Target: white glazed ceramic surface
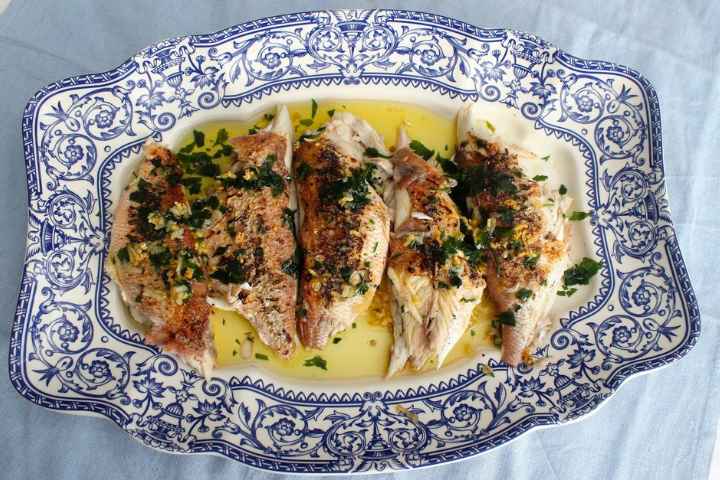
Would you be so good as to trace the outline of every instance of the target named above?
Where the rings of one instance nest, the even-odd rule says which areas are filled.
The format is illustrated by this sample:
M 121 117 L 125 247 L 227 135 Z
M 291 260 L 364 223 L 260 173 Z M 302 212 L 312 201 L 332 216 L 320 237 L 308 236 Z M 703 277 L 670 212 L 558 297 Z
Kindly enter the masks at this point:
M 259 468 L 276 471 L 338 473 L 415 468 L 461 459 L 503 444 L 534 427 L 561 423 L 588 414 L 631 376 L 681 358 L 695 343 L 700 329 L 699 314 L 668 211 L 664 185 L 658 100 L 650 84 L 638 72 L 612 63 L 578 59 L 531 35 L 502 29 L 482 29 L 448 18 L 419 12 L 350 10 L 310 12 L 262 19 L 210 34 L 180 37 L 150 46 L 112 71 L 70 78 L 42 88 L 29 102 L 22 121 L 30 213 L 25 268 L 11 340 L 9 376 L 21 395 L 46 408 L 105 416 L 151 447 L 181 453 L 214 452 Z M 589 256 L 601 260 L 604 267 L 590 285 L 569 298 L 559 298 L 553 313 L 558 325 L 533 367 L 513 368 L 491 360 L 488 367 L 468 360 L 433 373 L 387 381 L 380 378 L 349 382 L 298 381 L 253 368 L 221 369 L 207 380 L 145 341 L 130 325 L 117 290 L 102 270 L 116 203 L 148 137 L 175 147 L 188 129 L 211 120 L 247 118 L 280 103 L 312 99 L 389 99 L 422 105 L 450 118 L 464 101 L 482 101 L 502 138 L 551 158 L 552 182 L 568 186 L 578 210 L 592 211 L 591 221 L 574 223 L 573 259 Z

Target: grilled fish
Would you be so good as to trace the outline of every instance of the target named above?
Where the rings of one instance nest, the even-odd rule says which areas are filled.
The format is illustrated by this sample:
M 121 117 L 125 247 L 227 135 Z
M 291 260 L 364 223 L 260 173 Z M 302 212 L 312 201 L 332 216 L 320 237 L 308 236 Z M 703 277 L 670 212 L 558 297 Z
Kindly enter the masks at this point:
M 524 361 L 534 346 L 541 341 L 551 323 L 548 315 L 562 281 L 563 274 L 568 265 L 569 227 L 565 215 L 572 200 L 542 182 L 529 178 L 525 173 L 529 162 L 540 162 L 536 156 L 519 148 L 503 144 L 495 135 L 490 123 L 483 117 L 480 106 L 472 104 L 460 110 L 457 121 L 459 146 L 455 159 L 465 178 L 468 207 L 473 211 L 476 224 L 490 239 L 490 258 L 487 274 L 487 290 L 501 312 L 499 317 L 502 341 L 502 359 L 510 365 L 514 366 Z
M 182 176 L 182 170 L 175 156 L 167 149 L 157 144 L 149 143 L 144 146 L 144 158 L 135 172 L 135 176 L 123 192 L 115 212 L 106 269 L 120 288 L 121 295 L 136 320 L 149 326 L 146 337 L 151 343 L 155 343 L 176 354 L 205 375 L 213 369 L 215 354 L 209 320 L 211 308 L 206 301 L 207 286 L 194 275 L 200 261 L 193 253 L 194 238 L 190 227 L 179 221 L 182 214 L 175 215 L 188 201 L 182 185 L 171 179 Z
M 208 254 L 209 290 L 210 302 L 217 306 L 235 310 L 245 317 L 256 330 L 260 340 L 285 359 L 294 352 L 295 312 L 297 289 L 297 266 L 294 224 L 294 196 L 289 179 L 292 129 L 287 109 L 281 106 L 267 131 L 230 139 L 236 158 L 229 171 L 221 176 L 225 190 L 218 192 L 226 211 L 209 226 L 203 245 Z
M 450 183 L 439 168 L 420 157 L 408 147 L 407 137 L 401 133 L 397 149 L 392 158 L 395 167 L 393 193 L 394 228 L 390 243 L 387 273 L 392 285 L 393 299 L 392 305 L 394 340 L 388 375 L 393 375 L 404 367 L 408 359 L 415 369 L 420 369 L 430 357 L 436 360 L 435 367 L 439 368 L 452 348 L 465 332 L 474 308 L 480 303 L 485 285 L 479 263 L 468 258 L 461 228 L 461 217 L 457 207 L 448 194 Z
M 298 312 L 298 330 L 300 339 L 305 346 L 322 349 L 332 335 L 350 326 L 357 316 L 367 309 L 381 280 L 385 264 L 389 235 L 390 216 L 388 210 L 376 188 L 382 188 L 391 168 L 382 157 L 369 157 L 368 152 L 388 156 L 381 138 L 367 123 L 346 112 L 338 112 L 322 131 L 303 135 L 294 153 L 294 170 L 300 214 L 300 242 L 304 255 L 301 273 L 301 305 Z

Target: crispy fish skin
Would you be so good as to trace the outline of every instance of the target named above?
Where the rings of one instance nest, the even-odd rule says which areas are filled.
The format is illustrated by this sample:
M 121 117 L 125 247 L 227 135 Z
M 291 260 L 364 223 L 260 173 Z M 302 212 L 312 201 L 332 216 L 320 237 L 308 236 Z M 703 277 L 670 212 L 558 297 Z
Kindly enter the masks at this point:
M 191 234 L 186 228 L 178 227 L 174 238 L 158 239 L 153 226 L 148 221 L 147 215 L 153 212 L 165 213 L 176 204 L 187 202 L 181 185 L 169 185 L 166 173 L 179 173 L 176 157 L 167 149 L 157 144 L 149 143 L 144 146 L 144 158 L 135 173 L 136 177 L 123 192 L 115 212 L 107 261 L 107 270 L 120 288 L 121 294 L 136 320 L 149 325 L 147 339 L 178 355 L 206 375 L 213 369 L 215 354 L 209 320 L 210 307 L 205 300 L 206 286 L 202 283 L 190 279 L 188 291 L 181 291 L 184 301 L 179 301 L 176 294 L 180 291 L 168 287 L 167 282 L 152 263 L 153 255 L 163 251 L 175 256 L 192 242 Z M 138 198 L 132 195 L 140 190 L 145 192 L 144 198 Z
M 287 140 L 284 136 L 270 131 L 230 139 L 237 158 L 228 177 L 240 178 L 248 182 L 259 181 L 271 184 L 260 187 L 244 187 L 229 182 L 225 194 L 225 214 L 210 226 L 204 244 L 209 253 L 210 293 L 211 302 L 237 311 L 249 320 L 256 330 L 260 340 L 284 358 L 291 356 L 295 348 L 295 310 L 297 290 L 295 259 L 296 244 L 292 221 L 288 220 L 290 214 L 289 173 L 283 161 L 286 154 Z M 238 263 L 243 279 L 226 283 L 216 278 L 222 276 L 214 274 L 234 261 Z
M 511 366 L 516 366 L 525 360 L 551 324 L 548 314 L 553 304 L 569 261 L 569 224 L 564 215 L 571 201 L 546 185 L 527 177 L 523 171 L 524 162 L 540 162 L 536 156 L 517 147 L 503 145 L 484 125 L 479 107 L 472 105 L 461 110 L 458 117 L 458 136 L 461 140 L 455 159 L 458 165 L 474 183 L 468 199 L 468 205 L 475 213 L 476 219 L 486 223 L 485 230 L 493 230 L 487 276 L 488 292 L 507 321 L 502 326 L 502 359 Z
M 341 117 L 327 126 L 326 133 L 311 141 L 301 141 L 295 151 L 294 168 L 301 217 L 300 240 L 304 255 L 300 288 L 302 303 L 298 317 L 299 336 L 304 346 L 322 349 L 332 335 L 350 326 L 357 316 L 367 309 L 381 280 L 386 260 L 390 220 L 387 207 L 370 183 L 371 168 L 363 160 L 332 140 L 332 132 L 336 132 L 333 123 L 343 121 Z M 349 144 L 356 145 L 351 137 L 345 137 Z
M 429 358 L 436 358 L 436 368 L 440 367 L 447 355 L 466 330 L 474 307 L 480 303 L 485 285 L 479 266 L 472 266 L 462 252 L 448 247 L 462 237 L 460 212 L 448 194 L 449 182 L 438 168 L 424 160 L 407 147 L 403 146 L 394 153 L 392 160 L 395 166 L 394 183 L 394 200 L 395 222 L 389 250 L 388 275 L 391 281 L 394 299 L 393 311 L 394 341 L 388 376 L 393 375 L 403 368 L 408 359 L 415 369 L 421 368 Z

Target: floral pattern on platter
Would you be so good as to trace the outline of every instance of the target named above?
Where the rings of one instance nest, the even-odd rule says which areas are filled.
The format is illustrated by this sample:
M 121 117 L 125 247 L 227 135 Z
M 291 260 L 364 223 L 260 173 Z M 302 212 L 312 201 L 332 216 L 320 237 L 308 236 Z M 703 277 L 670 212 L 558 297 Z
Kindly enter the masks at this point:
M 625 378 L 678 359 L 693 346 L 699 333 L 699 313 L 671 224 L 664 187 L 658 105 L 654 91 L 639 74 L 616 64 L 578 59 L 533 36 L 508 30 L 482 29 L 440 16 L 397 10 L 347 10 L 304 13 L 259 20 L 211 34 L 170 39 L 149 47 L 112 72 L 75 78 L 43 88 L 29 103 L 23 121 L 30 213 L 26 264 L 11 341 L 10 378 L 20 393 L 38 404 L 63 411 L 85 411 L 106 416 L 149 446 L 175 452 L 215 452 L 265 470 L 296 472 L 334 473 L 397 470 L 437 464 L 473 455 L 502 444 L 536 426 L 551 425 L 583 416 L 609 397 Z M 111 221 L 112 193 L 122 186 L 112 173 L 149 137 L 161 142 L 170 129 L 205 112 L 258 101 L 280 91 L 290 92 L 321 85 L 340 85 L 348 89 L 372 85 L 393 85 L 454 99 L 498 102 L 520 113 L 533 126 L 565 142 L 582 159 L 586 201 L 593 211 L 590 238 L 604 265 L 595 297 L 560 320 L 560 327 L 535 354 L 533 365 L 514 369 L 493 361 L 443 381 L 394 390 L 381 387 L 332 394 L 316 386 L 302 392 L 252 376 L 202 378 L 119 324 L 110 310 L 112 292 L 102 269 Z

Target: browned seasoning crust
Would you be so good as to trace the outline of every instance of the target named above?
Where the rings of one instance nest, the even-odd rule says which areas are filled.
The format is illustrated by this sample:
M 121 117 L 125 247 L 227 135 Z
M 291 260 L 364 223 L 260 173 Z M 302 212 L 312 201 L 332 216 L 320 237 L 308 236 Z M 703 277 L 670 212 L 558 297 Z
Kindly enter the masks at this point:
M 296 270 L 292 268 L 295 260 L 296 245 L 292 223 L 288 221 L 289 193 L 289 173 L 281 159 L 285 156 L 286 142 L 282 136 L 267 131 L 230 140 L 238 159 L 228 175 L 251 182 L 272 172 L 271 185 L 260 188 L 245 188 L 229 183 L 225 188 L 226 213 L 209 228 L 205 244 L 210 255 L 209 266 L 211 272 L 221 269 L 231 260 L 238 262 L 242 277 L 241 281 L 226 283 L 211 276 L 210 283 L 211 296 L 220 295 L 241 303 L 239 310 L 256 329 L 262 341 L 286 359 L 294 352 L 295 310 L 297 283 Z
M 455 158 L 459 166 L 466 171 L 483 168 L 482 175 L 490 185 L 484 189 L 482 185 L 473 191 L 471 201 L 486 229 L 493 230 L 493 237 L 490 243 L 490 266 L 497 277 L 497 281 L 502 288 L 512 288 L 520 284 L 543 283 L 548 275 L 548 263 L 560 258 L 566 250 L 565 242 L 556 239 L 554 234 L 546 231 L 540 211 L 542 207 L 541 188 L 538 182 L 525 176 L 518 165 L 517 156 L 496 144 L 473 139 L 476 145 L 466 142 L 461 145 Z M 541 256 L 547 261 L 539 262 Z

